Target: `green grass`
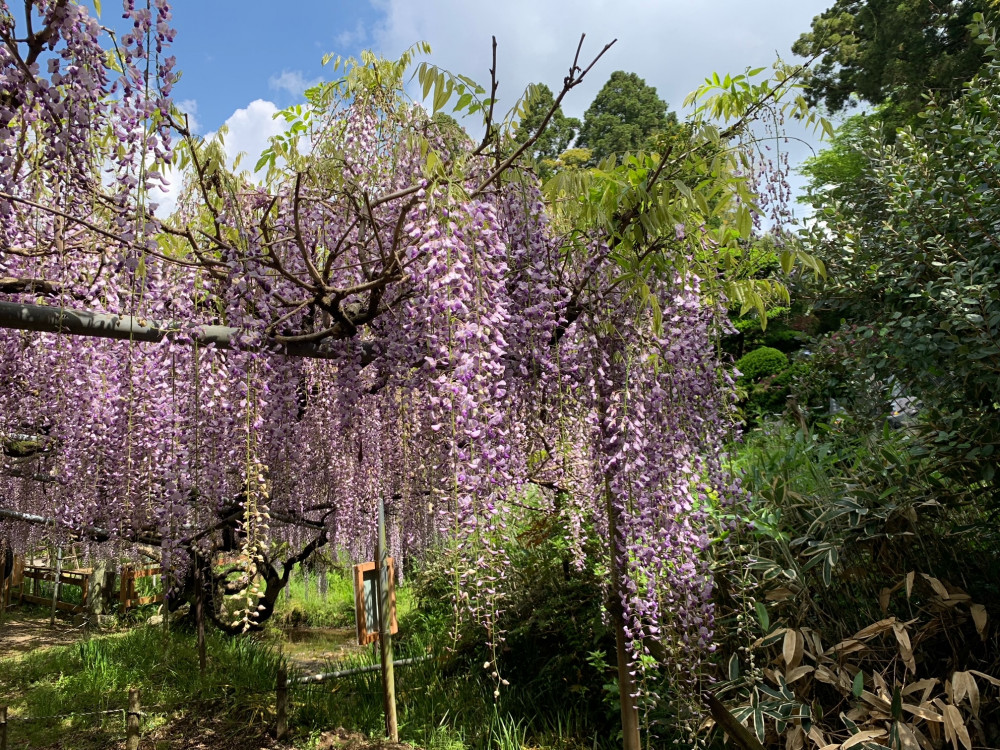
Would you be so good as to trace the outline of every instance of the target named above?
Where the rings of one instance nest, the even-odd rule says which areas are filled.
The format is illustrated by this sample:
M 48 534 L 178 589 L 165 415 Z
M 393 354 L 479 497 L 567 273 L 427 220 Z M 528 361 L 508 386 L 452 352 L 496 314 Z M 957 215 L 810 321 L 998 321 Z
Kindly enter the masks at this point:
M 153 715 L 147 722 L 147 729 L 157 724 L 156 716 L 165 716 L 176 710 L 207 710 L 245 725 L 269 720 L 273 705 L 276 676 L 282 657 L 275 649 L 248 638 L 230 638 L 214 633 L 207 638 L 208 667 L 204 678 L 199 673 L 195 639 L 191 633 L 173 631 L 166 633 L 162 628 L 138 627 L 124 634 L 95 636 L 72 646 L 37 650 L 18 659 L 0 660 L 0 674 L 4 674 L 0 698 L 8 703 L 13 721 L 10 728 L 12 747 L 44 746 L 86 737 L 96 746 L 120 740 L 123 735 L 122 713 L 86 717 L 81 715 L 97 711 L 122 711 L 127 705 L 129 688 L 140 688 L 143 710 Z M 27 717 L 34 720 L 27 722 L 18 721 Z
M 285 591 L 279 596 L 271 622 L 276 626 L 283 627 L 307 626 L 312 627 L 355 627 L 355 602 L 351 567 L 333 567 L 325 575 L 326 589 L 325 593 L 320 592 L 320 575 L 313 570 L 306 574 L 300 566 L 293 571 Z M 404 585 L 396 590 L 397 617 L 401 617 L 413 609 L 413 597 L 408 587 Z
M 10 704 L 12 748 L 57 746 L 96 749 L 120 742 L 124 734 L 123 714 L 130 686 L 141 689 L 145 736 L 159 725 L 180 715 L 224 717 L 236 731 L 248 724 L 271 726 L 274 720 L 275 680 L 282 658 L 308 661 L 329 652 L 338 654 L 327 670 L 341 670 L 378 664 L 378 651 L 374 646 L 358 651 L 343 640 L 346 627 L 353 642 L 353 587 L 349 577 L 329 572 L 327 597 L 318 595 L 316 574 L 310 575 L 308 599 L 303 575 L 297 570 L 293 577 L 290 600 L 280 597 L 276 622 L 289 622 L 292 612 L 300 612 L 294 634 L 273 625 L 265 636 L 229 638 L 210 631 L 208 639 L 208 671 L 200 676 L 193 632 L 140 625 L 123 633 L 92 636 L 73 646 L 44 649 L 0 663 L 0 701 Z M 434 654 L 432 659 L 395 669 L 400 739 L 427 750 L 519 750 L 523 746 L 551 750 L 580 750 L 595 747 L 594 737 L 587 737 L 587 722 L 570 708 L 562 712 L 539 709 L 533 686 L 505 686 L 495 703 L 492 682 L 468 653 L 461 657 L 429 644 L 441 642 L 451 623 L 415 610 L 411 587 L 403 586 L 396 592 L 401 635 L 395 641 L 397 659 Z M 291 739 L 308 748 L 322 732 L 341 726 L 376 738 L 383 735 L 382 691 L 379 670 L 315 684 L 289 686 Z M 43 718 L 98 711 L 115 711 L 109 715 L 47 719 Z M 28 723 L 15 721 L 26 716 L 41 719 Z
M 432 654 L 432 659 L 395 668 L 398 723 L 401 740 L 429 750 L 519 750 L 523 747 L 566 750 L 589 749 L 595 746 L 595 739 L 579 732 L 582 722 L 570 711 L 542 715 L 533 707 L 531 694 L 514 686 L 503 689 L 498 700 L 494 701 L 493 682 L 477 672 L 475 667 L 448 654 L 429 647 L 417 639 L 407 639 L 400 643 L 394 654 L 396 659 Z M 319 685 L 299 686 L 290 691 L 294 708 L 293 721 L 303 733 L 336 726 L 343 726 L 373 737 L 380 737 L 384 730 L 380 673 L 374 671 L 348 676 Z M 377 651 L 369 649 L 337 665 L 338 669 L 375 665 L 378 661 Z M 598 738 L 597 747 L 604 747 L 604 738 Z

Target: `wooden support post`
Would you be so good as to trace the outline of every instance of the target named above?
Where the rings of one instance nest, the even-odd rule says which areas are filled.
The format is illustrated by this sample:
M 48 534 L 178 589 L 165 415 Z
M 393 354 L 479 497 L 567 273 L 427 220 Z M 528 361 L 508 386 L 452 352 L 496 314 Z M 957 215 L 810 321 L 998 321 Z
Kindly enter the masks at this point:
M 199 669 L 201 677 L 205 676 L 207 663 L 204 614 L 204 588 L 205 584 L 203 570 L 198 555 L 195 556 L 196 574 L 196 584 L 197 588 L 195 606 L 195 614 L 197 634 L 197 645 L 199 661 Z M 169 618 L 169 611 L 167 615 Z
M 130 598 L 129 589 L 131 585 L 131 569 L 127 566 L 122 568 L 120 579 L 120 588 L 119 599 L 120 605 L 119 609 L 122 614 L 129 608 Z
M 386 725 L 386 733 L 391 742 L 399 743 L 396 709 L 390 611 L 387 551 L 384 511 L 384 501 L 379 499 L 376 553 L 377 574 L 375 578 L 376 590 L 376 604 L 378 611 L 379 636 L 384 698 L 384 706 Z
M 129 691 L 129 705 L 127 715 L 126 730 L 127 728 L 126 750 L 138 750 L 140 737 L 140 696 L 139 689 L 132 687 Z
M 634 676 L 629 670 L 624 618 L 621 611 L 616 607 L 611 610 L 611 621 L 616 637 L 616 648 L 619 683 L 619 699 L 621 712 L 623 739 L 623 750 L 641 750 L 641 743 L 638 710 L 634 696 L 638 692 Z M 608 534 L 610 538 L 610 571 L 612 582 L 611 596 L 615 598 L 616 606 L 620 601 L 624 590 L 622 564 L 620 556 L 624 552 L 618 525 L 619 516 L 617 507 L 614 503 L 609 481 L 605 476 L 606 503 L 608 520 Z
M 8 745 L 7 740 L 8 740 L 7 731 L 7 706 L 0 706 L 0 750 L 7 750 Z
M 283 662 L 279 667 L 277 676 L 276 695 L 276 728 L 275 733 L 276 739 L 280 741 L 286 736 L 288 728 L 287 723 L 287 667 Z
M 54 627 L 58 601 L 61 586 L 62 568 L 62 548 L 57 546 L 56 551 L 54 582 L 50 619 L 50 627 Z

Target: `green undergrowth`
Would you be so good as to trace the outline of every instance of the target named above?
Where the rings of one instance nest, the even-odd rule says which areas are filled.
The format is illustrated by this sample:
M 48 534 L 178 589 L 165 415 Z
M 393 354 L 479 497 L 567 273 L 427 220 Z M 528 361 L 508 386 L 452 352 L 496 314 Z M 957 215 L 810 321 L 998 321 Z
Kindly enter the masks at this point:
M 492 681 L 473 668 L 460 657 L 428 646 L 415 638 L 401 643 L 395 652 L 396 659 L 416 658 L 424 660 L 394 668 L 400 740 L 428 750 L 519 750 L 525 746 L 547 750 L 583 750 L 595 747 L 595 737 L 586 737 L 583 719 L 571 709 L 559 711 L 540 710 L 533 702 L 532 692 L 513 686 L 503 689 L 498 699 L 494 699 Z M 376 738 L 384 732 L 380 672 L 376 670 L 347 676 L 323 684 L 300 686 L 291 691 L 294 721 L 298 732 L 315 738 L 326 727 L 343 726 Z M 346 670 L 378 664 L 378 653 L 371 649 L 341 663 L 337 668 Z M 603 739 L 596 746 L 604 747 Z
M 275 682 L 282 656 L 276 649 L 247 637 L 231 638 L 212 632 L 207 637 L 207 668 L 204 676 L 200 675 L 194 634 L 176 630 L 169 633 L 158 627 L 138 627 L 124 633 L 90 637 L 74 645 L 37 650 L 17 659 L 0 660 L 0 701 L 9 704 L 11 747 L 46 747 L 52 745 L 68 747 L 110 746 L 124 737 L 123 710 L 127 707 L 129 688 L 139 688 L 144 716 L 144 731 L 150 731 L 177 713 L 210 713 L 247 726 L 269 720 L 273 711 Z
M 355 599 L 351 566 L 339 565 L 330 568 L 323 575 L 315 570 L 306 571 L 298 565 L 291 575 L 287 586 L 275 603 L 275 611 L 270 621 L 271 627 L 306 627 L 335 628 L 355 626 Z M 397 611 L 400 616 L 411 609 L 413 604 L 410 592 L 405 585 L 396 590 Z

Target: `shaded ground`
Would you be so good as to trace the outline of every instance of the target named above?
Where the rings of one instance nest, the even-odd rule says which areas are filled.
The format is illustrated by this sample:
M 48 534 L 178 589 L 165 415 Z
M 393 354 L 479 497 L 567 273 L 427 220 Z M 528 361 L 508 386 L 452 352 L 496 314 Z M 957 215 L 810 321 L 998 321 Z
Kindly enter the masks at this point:
M 316 750 L 414 750 L 414 746 L 404 743 L 394 743 L 377 740 L 371 740 L 358 733 L 350 732 L 342 728 L 329 732 L 325 732 L 320 736 Z
M 49 626 L 48 617 L 35 610 L 16 607 L 8 610 L 0 623 L 0 659 L 14 658 L 35 649 L 72 644 L 85 636 L 86 632 L 84 628 L 72 625 L 64 620 L 56 619 L 54 628 Z
M 325 628 L 303 627 L 283 630 L 279 645 L 293 667 L 302 674 L 315 674 L 330 670 L 330 662 L 338 662 L 364 652 L 368 647 L 357 645 L 355 628 Z

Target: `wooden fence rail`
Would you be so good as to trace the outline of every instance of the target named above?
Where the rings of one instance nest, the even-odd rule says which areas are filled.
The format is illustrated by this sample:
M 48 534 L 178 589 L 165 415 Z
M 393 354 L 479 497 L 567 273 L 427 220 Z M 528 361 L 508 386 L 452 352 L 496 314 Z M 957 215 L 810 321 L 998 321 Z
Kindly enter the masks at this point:
M 54 569 L 43 566 L 23 565 L 19 579 L 19 600 L 43 604 L 52 604 L 52 598 L 38 595 L 37 587 L 39 582 L 56 582 L 56 573 Z M 59 575 L 60 584 L 80 587 L 82 592 L 80 605 L 63 601 L 56 601 L 55 605 L 58 609 L 71 612 L 83 611 L 87 605 L 91 569 L 63 570 Z M 26 592 L 26 580 L 32 580 L 32 593 Z
M 164 571 L 159 567 L 136 570 L 128 567 L 122 569 L 120 589 L 120 604 L 123 611 L 140 605 L 159 602 L 163 602 L 165 598 L 162 592 L 151 596 L 137 596 L 135 583 L 137 579 L 148 577 L 161 576 Z

